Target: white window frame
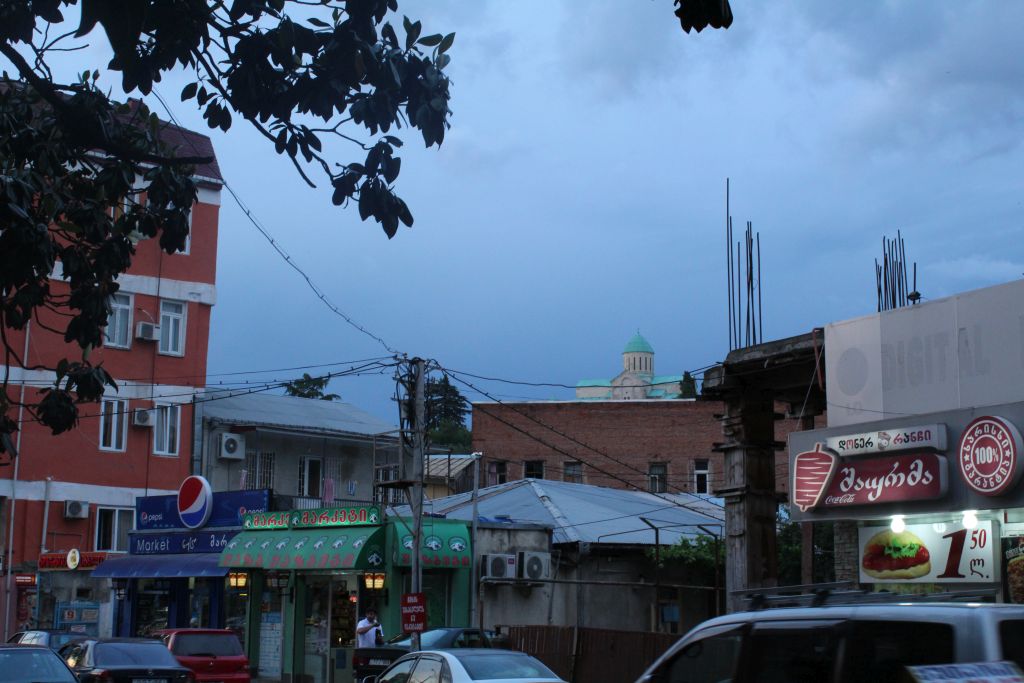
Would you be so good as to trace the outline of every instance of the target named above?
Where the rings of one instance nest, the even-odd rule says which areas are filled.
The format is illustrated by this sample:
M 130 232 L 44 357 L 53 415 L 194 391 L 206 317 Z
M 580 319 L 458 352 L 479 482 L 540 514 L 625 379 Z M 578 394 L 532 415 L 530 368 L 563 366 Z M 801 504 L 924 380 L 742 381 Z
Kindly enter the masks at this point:
M 275 478 L 275 464 L 276 456 L 275 452 L 261 451 L 254 449 L 247 449 L 246 456 L 246 482 L 245 489 L 249 490 L 264 489 L 273 489 Z
M 668 462 L 657 461 L 649 463 L 648 477 L 648 491 L 652 493 L 664 493 L 668 492 Z M 662 473 L 656 473 L 652 470 L 656 467 L 664 469 Z
M 188 216 L 188 233 L 185 241 L 184 248 L 181 252 L 177 252 L 181 255 L 190 255 L 193 224 L 194 204 L 193 207 L 189 209 Z
M 127 541 L 127 546 L 122 549 L 117 547 L 117 541 L 119 534 L 121 513 L 129 513 L 125 516 L 129 519 L 129 532 L 134 530 L 134 510 L 131 508 L 124 508 L 101 506 L 97 506 L 93 548 L 98 552 L 106 551 L 110 552 L 125 553 L 129 552 L 130 540 Z M 111 548 L 100 548 L 100 517 L 103 511 L 111 511 L 113 518 L 113 524 L 111 536 Z
M 710 459 L 693 459 L 694 472 L 693 487 L 693 493 L 703 495 L 710 495 L 711 491 L 711 463 Z M 703 474 L 705 486 L 703 491 L 700 491 L 699 478 Z M 698 469 L 698 462 L 704 462 L 707 466 L 703 469 Z
M 100 428 L 99 437 L 99 447 L 100 451 L 117 452 L 126 452 L 126 444 L 127 425 L 129 418 L 129 404 L 127 399 L 114 398 L 114 399 L 102 399 L 99 424 Z M 104 444 L 105 436 L 108 432 L 107 428 L 108 420 L 111 425 L 109 433 L 114 443 Z
M 181 405 L 174 403 L 156 403 L 154 407 L 156 414 L 153 443 L 153 453 L 160 456 L 177 457 L 179 453 L 181 442 Z M 170 421 L 165 417 L 160 417 L 166 413 L 168 417 L 173 413 L 174 419 L 173 431 L 174 439 L 174 448 L 160 448 L 161 432 L 165 432 L 164 440 L 169 443 L 171 432 Z M 163 430 L 160 422 L 164 421 Z
M 302 456 L 299 460 L 299 476 L 297 490 L 297 495 L 304 497 L 321 498 L 323 491 L 325 478 L 324 461 L 320 456 Z M 309 476 L 310 464 L 315 461 L 319 464 L 319 482 L 318 491 L 314 492 L 310 492 L 309 483 Z
M 188 304 L 184 301 L 167 299 L 161 299 L 160 304 L 160 339 L 158 349 L 158 354 L 182 357 L 185 353 L 187 317 Z M 172 344 L 171 329 L 169 322 L 174 320 L 179 320 L 179 332 L 176 336 L 176 344 Z M 175 304 L 181 306 L 181 313 L 165 313 L 165 304 Z M 165 317 L 169 321 L 165 322 Z
M 134 300 L 132 293 L 119 292 L 111 295 L 109 303 L 110 312 L 104 333 L 103 346 L 107 348 L 124 349 L 131 349 Z M 112 339 L 109 332 L 116 327 L 116 323 L 123 315 L 127 320 L 124 327 L 125 335 L 125 343 L 120 343 Z M 127 297 L 127 303 L 123 304 L 116 302 L 119 297 Z M 124 312 L 119 316 L 118 311 Z

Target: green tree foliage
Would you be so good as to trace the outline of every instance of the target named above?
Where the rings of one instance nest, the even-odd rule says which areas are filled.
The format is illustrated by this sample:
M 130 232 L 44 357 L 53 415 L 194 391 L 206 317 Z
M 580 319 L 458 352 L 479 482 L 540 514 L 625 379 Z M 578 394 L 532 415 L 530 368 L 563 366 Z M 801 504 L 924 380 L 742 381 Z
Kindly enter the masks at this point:
M 778 585 L 802 585 L 801 559 L 802 539 L 801 524 L 786 520 L 781 522 L 777 528 Z M 826 583 L 834 581 L 833 524 L 824 522 L 816 522 L 813 529 L 813 583 Z
M 680 383 L 680 398 L 688 399 L 697 397 L 696 379 L 686 370 Z
M 142 104 L 129 106 L 112 101 L 101 81 L 101 64 L 91 65 L 73 82 L 59 82 L 49 66 L 53 53 L 109 42 L 113 57 L 105 69 L 118 73 L 124 92 L 146 95 L 172 69 L 183 69 L 192 77 L 180 97 L 201 109 L 208 126 L 226 131 L 238 117 L 250 124 L 314 186 L 314 175 L 329 182 L 335 205 L 355 203 L 363 221 L 373 217 L 390 239 L 401 224 L 412 227 L 412 212 L 394 190 L 402 159 L 395 154 L 403 142 L 392 134 L 403 126 L 417 130 L 426 146 L 440 145 L 449 126 L 449 80 L 444 72 L 455 35 L 424 34 L 421 23 L 404 17 L 396 22 L 397 0 L 101 0 L 0 0 L 0 62 L 5 74 L 0 84 L 0 332 L 7 368 L 30 364 L 7 334 L 31 324 L 48 327 L 38 314 L 48 312 L 49 327 L 78 348 L 78 358 L 30 368 L 54 370 L 54 386 L 24 397 L 29 415 L 58 434 L 76 426 L 80 403 L 100 400 L 106 388 L 117 387 L 109 372 L 89 360 L 90 350 L 101 343 L 111 295 L 118 291 L 117 277 L 130 267 L 138 238 L 159 238 L 160 248 L 170 254 L 183 250 L 188 232 L 188 212 L 196 197 L 193 166 L 211 161 L 189 149 L 173 149 L 164 142 L 163 123 Z M 13 411 L 22 399 L 9 389 L 6 372 L 0 402 L 0 452 L 12 453 Z M 352 163 L 339 163 L 323 151 L 325 139 L 355 144 L 359 156 Z M 50 276 L 58 262 L 68 289 L 51 290 Z M 68 14 L 81 17 L 77 26 L 69 26 Z
M 341 399 L 340 395 L 332 393 L 326 394 L 324 392 L 331 377 L 313 377 L 304 372 L 302 377 L 287 383 L 285 387 L 285 391 L 286 395 L 304 398 L 332 401 Z
M 709 535 L 698 535 L 691 538 L 681 538 L 678 543 L 671 546 L 661 547 L 660 558 L 663 566 L 683 567 L 689 580 L 706 585 L 712 585 L 716 577 L 716 563 L 718 567 L 718 575 L 721 580 L 724 575 L 724 549 L 720 541 Z M 647 551 L 649 559 L 654 560 L 656 555 L 652 548 Z
M 449 447 L 460 450 L 468 450 L 471 446 L 471 435 L 466 426 L 466 417 L 470 411 L 469 404 L 456 386 L 452 385 L 446 375 L 442 375 L 440 379 L 428 378 L 425 385 L 426 415 L 427 431 L 432 445 Z

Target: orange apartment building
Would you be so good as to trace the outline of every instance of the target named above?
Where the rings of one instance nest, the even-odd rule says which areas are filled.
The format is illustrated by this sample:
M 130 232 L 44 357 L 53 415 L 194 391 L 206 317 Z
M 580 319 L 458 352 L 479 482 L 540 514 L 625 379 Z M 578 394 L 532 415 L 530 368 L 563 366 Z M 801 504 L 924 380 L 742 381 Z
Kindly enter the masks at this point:
M 0 510 L 2 514 L 3 582 L 0 600 L 5 637 L 29 627 L 67 626 L 68 604 L 76 601 L 93 607 L 73 616 L 97 620 L 99 633 L 109 632 L 114 602 L 109 579 L 91 579 L 91 569 L 110 553 L 127 552 L 136 496 L 174 493 L 191 470 L 192 396 L 205 385 L 211 312 L 216 300 L 216 259 L 222 178 L 216 160 L 197 168 L 198 196 L 191 214 L 191 231 L 187 252 L 169 255 L 159 249 L 156 239 L 140 241 L 130 270 L 119 279 L 120 290 L 113 298 L 104 347 L 94 350 L 89 360 L 102 364 L 118 382 L 118 392 L 109 391 L 101 405 L 81 405 L 78 428 L 56 437 L 26 413 L 18 415 L 20 430 L 15 436 L 18 456 L 11 466 L 0 469 Z M 24 332 L 7 333 L 12 347 L 25 352 L 26 365 L 53 366 L 57 358 L 74 357 L 78 348 L 65 344 L 62 337 L 33 322 Z M 214 158 L 212 143 L 206 136 L 168 125 L 162 134 L 172 146 Z M 12 389 L 31 401 L 35 392 L 53 382 L 53 372 L 11 368 Z M 58 267 L 51 285 L 57 294 L 64 287 Z M 51 326 L 62 330 L 61 320 L 54 320 Z

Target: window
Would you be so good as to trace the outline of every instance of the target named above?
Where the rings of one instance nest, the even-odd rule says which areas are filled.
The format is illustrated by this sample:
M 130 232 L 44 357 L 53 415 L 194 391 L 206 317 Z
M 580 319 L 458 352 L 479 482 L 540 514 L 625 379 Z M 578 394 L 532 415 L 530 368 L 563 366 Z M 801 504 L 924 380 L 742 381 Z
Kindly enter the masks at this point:
M 190 251 L 193 225 L 193 215 L 194 211 L 190 210 L 188 214 L 188 233 L 185 238 L 184 249 L 179 253 L 182 255 L 189 255 Z
M 711 636 L 691 643 L 674 657 L 666 661 L 655 674 L 654 679 L 668 683 L 716 683 L 733 680 L 742 640 L 741 631 L 734 630 Z
M 854 620 L 848 624 L 842 681 L 870 681 L 874 683 L 896 683 L 903 680 L 904 666 L 924 666 L 956 662 L 953 626 L 948 624 L 921 622 L 879 621 Z
M 694 465 L 694 475 L 693 492 L 699 494 L 710 494 L 709 481 L 710 472 L 709 467 L 709 460 L 705 459 L 697 459 L 693 461 Z
M 660 463 L 649 463 L 649 491 L 653 493 L 664 493 L 667 489 L 667 464 L 662 462 Z
M 743 649 L 744 654 L 742 666 L 750 672 L 752 680 L 767 683 L 787 683 L 795 681 L 832 681 L 836 658 L 836 639 L 834 630 L 827 624 L 808 623 L 805 628 L 755 630 L 748 638 L 747 647 Z M 855 678 L 851 680 L 866 680 Z
M 431 657 L 423 656 L 419 660 L 408 683 L 441 683 L 443 669 L 442 662 Z
M 180 422 L 180 406 L 173 404 L 155 405 L 156 417 L 154 432 L 154 454 L 175 456 L 178 454 Z
M 310 497 L 320 497 L 322 490 L 321 486 L 322 482 L 322 460 L 317 457 L 299 457 L 298 495 Z
M 258 489 L 274 489 L 275 453 L 271 452 L 260 452 L 254 449 L 249 449 L 246 453 L 246 475 L 244 488 L 251 490 Z
M 128 535 L 133 525 L 134 510 L 130 509 L 110 508 L 97 508 L 97 514 L 95 548 L 98 551 L 127 552 L 129 548 Z
M 397 488 L 384 487 L 377 485 L 382 483 L 396 481 L 399 479 L 399 465 L 395 464 L 389 464 L 376 467 L 374 477 L 375 483 L 373 497 L 375 502 L 387 504 L 403 504 L 404 502 L 402 490 Z
M 1002 654 L 1003 659 L 1014 661 L 1019 666 L 1024 666 L 1024 621 L 1018 620 L 1006 620 L 999 623 L 999 626 Z
M 583 483 L 583 464 L 577 461 L 569 461 L 564 464 L 563 475 L 563 480 L 567 482 L 578 483 Z
M 132 321 L 132 298 L 130 294 L 119 293 L 111 296 L 108 302 L 109 309 L 107 324 L 105 331 L 104 346 L 111 348 L 130 348 Z
M 415 657 L 402 661 L 394 665 L 389 669 L 378 677 L 378 683 L 407 683 L 413 666 L 416 661 Z
M 125 451 L 126 427 L 128 419 L 128 401 L 123 399 L 106 399 L 102 401 L 100 419 L 100 438 L 99 445 L 101 450 L 116 451 Z
M 506 483 L 508 479 L 507 474 L 507 462 L 503 461 L 492 461 L 488 463 L 488 485 L 494 485 Z
M 544 461 L 538 460 L 524 461 L 524 478 L 543 479 L 544 477 Z
M 181 301 L 160 301 L 160 332 L 159 353 L 167 355 L 184 355 L 186 304 Z

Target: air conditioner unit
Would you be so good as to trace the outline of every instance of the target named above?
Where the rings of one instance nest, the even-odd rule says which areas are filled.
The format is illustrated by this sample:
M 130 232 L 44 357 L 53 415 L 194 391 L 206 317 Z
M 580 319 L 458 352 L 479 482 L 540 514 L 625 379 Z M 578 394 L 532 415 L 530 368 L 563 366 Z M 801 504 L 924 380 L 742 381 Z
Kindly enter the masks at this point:
M 87 519 L 89 516 L 89 505 L 88 501 L 72 500 L 66 500 L 64 503 L 64 519 Z
M 233 433 L 222 433 L 220 436 L 220 445 L 219 458 L 227 460 L 243 460 L 245 457 L 245 442 L 244 435 Z
M 135 409 L 132 418 L 133 425 L 143 427 L 151 427 L 154 425 L 156 417 L 154 409 Z
M 139 322 L 136 327 L 136 338 L 141 340 L 152 341 L 159 341 L 160 337 L 160 326 L 149 322 Z
M 529 580 L 545 580 L 551 578 L 551 555 L 547 552 L 520 551 L 517 558 L 518 572 L 518 577 Z
M 484 554 L 481 558 L 481 571 L 484 578 L 515 580 L 516 576 L 516 569 L 517 557 L 513 554 Z

